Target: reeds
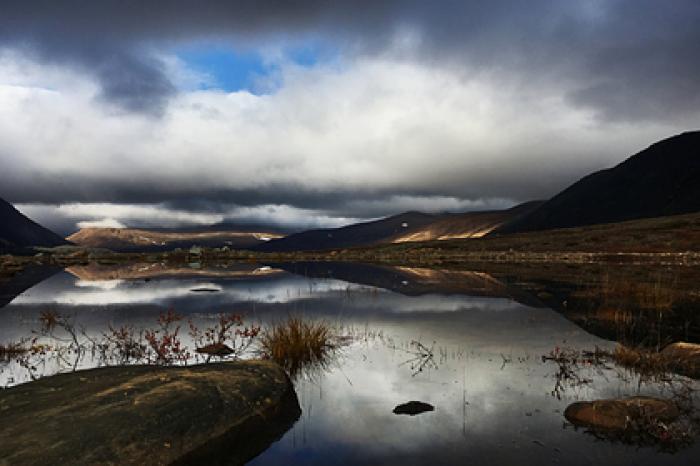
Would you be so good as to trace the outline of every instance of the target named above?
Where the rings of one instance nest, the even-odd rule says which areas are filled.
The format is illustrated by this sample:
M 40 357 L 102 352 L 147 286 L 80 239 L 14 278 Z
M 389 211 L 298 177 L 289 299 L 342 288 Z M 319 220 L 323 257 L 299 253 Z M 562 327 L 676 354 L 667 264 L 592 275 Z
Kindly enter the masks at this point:
M 652 281 L 644 281 L 631 279 L 613 279 L 607 274 L 603 279 L 598 290 L 602 301 L 600 305 L 604 308 L 639 310 L 668 311 L 672 309 L 678 300 L 677 283 L 675 277 L 658 276 Z
M 331 327 L 323 321 L 310 321 L 295 317 L 290 317 L 285 321 L 274 323 L 262 332 L 260 338 L 260 351 L 263 357 L 271 359 L 281 365 L 291 376 L 295 376 L 305 369 L 326 367 L 331 356 L 337 347 Z
M 655 375 L 653 376 L 665 375 L 669 370 L 669 360 L 661 353 L 653 351 L 643 350 L 630 348 L 623 345 L 617 345 L 612 354 L 612 359 L 619 365 L 626 368 L 632 369 L 641 375 Z
M 687 358 L 679 357 L 671 353 L 664 351 L 659 352 L 651 350 L 627 347 L 619 344 L 615 349 L 611 356 L 616 363 L 621 366 L 634 371 L 643 378 L 654 380 L 663 380 L 668 379 L 670 373 L 676 373 L 684 375 L 693 378 L 698 378 L 700 374 L 697 361 Z

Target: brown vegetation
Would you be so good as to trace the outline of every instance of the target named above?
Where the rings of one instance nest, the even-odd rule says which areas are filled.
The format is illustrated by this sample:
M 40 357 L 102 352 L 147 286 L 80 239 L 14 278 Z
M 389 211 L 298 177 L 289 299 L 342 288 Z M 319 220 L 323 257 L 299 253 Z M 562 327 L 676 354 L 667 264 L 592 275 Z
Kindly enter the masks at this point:
M 686 378 L 676 375 L 678 361 L 673 361 L 661 353 L 627 348 L 620 345 L 612 352 L 596 347 L 594 351 L 581 351 L 569 348 L 556 348 L 547 355 L 542 356 L 543 362 L 555 362 L 559 368 L 554 375 L 555 385 L 552 395 L 560 399 L 567 389 L 592 384 L 594 379 L 586 376 L 592 371 L 602 375 L 603 371 L 616 370 L 617 376 L 628 381 L 630 375 L 638 376 L 638 386 L 645 384 L 661 384 L 669 399 L 635 396 L 609 400 L 599 400 L 574 403 L 568 406 L 564 414 L 567 420 L 577 427 L 586 427 L 586 432 L 600 439 L 640 446 L 655 446 L 665 451 L 674 451 L 692 444 L 697 435 L 700 424 L 694 404 L 693 386 Z M 621 371 L 615 367 L 621 367 L 626 370 Z
M 260 326 L 244 326 L 242 315 L 234 314 L 220 314 L 218 317 L 218 322 L 212 327 L 207 328 L 202 331 L 196 327 L 192 321 L 189 322 L 190 330 L 189 332 L 197 347 L 196 350 L 199 354 L 203 354 L 207 355 L 207 362 L 213 357 L 222 357 L 238 358 L 250 347 L 260 332 Z
M 29 352 L 30 348 L 23 342 L 12 342 L 14 343 L 0 344 L 0 363 L 8 362 Z
M 273 360 L 282 366 L 291 376 L 295 376 L 307 369 L 325 367 L 337 346 L 334 342 L 334 337 L 331 327 L 323 321 L 309 321 L 296 317 L 291 317 L 286 320 L 272 325 L 263 331 L 260 337 L 260 350 L 263 357 Z
M 39 318 L 40 328 L 32 332 L 34 336 L 21 342 L 0 346 L 0 362 L 16 361 L 19 367 L 26 369 L 32 381 L 49 374 L 42 372 L 50 358 L 55 362 L 56 372 L 74 371 L 85 362 L 85 358 L 91 358 L 90 365 L 103 366 L 115 366 L 141 364 L 164 366 L 181 365 L 225 359 L 239 359 L 249 349 L 260 331 L 260 327 L 244 325 L 242 317 L 236 314 L 220 314 L 214 325 L 200 329 L 189 320 L 189 334 L 194 343 L 193 349 L 182 342 L 181 333 L 182 316 L 171 310 L 159 314 L 155 327 L 137 329 L 131 326 L 116 327 L 109 325 L 108 330 L 99 335 L 91 335 L 71 317 L 50 310 L 41 312 Z M 229 351 L 220 351 L 224 346 Z M 219 351 L 209 351 L 217 347 Z
M 684 343 L 675 343 L 659 352 L 651 350 L 638 348 L 630 348 L 619 344 L 610 356 L 617 364 L 633 370 L 643 377 L 654 379 L 667 379 L 669 374 L 674 373 L 682 374 L 694 378 L 700 378 L 700 359 L 690 351 L 685 355 L 675 349 L 682 345 L 689 345 Z M 696 348 L 696 354 L 700 345 L 690 345 Z

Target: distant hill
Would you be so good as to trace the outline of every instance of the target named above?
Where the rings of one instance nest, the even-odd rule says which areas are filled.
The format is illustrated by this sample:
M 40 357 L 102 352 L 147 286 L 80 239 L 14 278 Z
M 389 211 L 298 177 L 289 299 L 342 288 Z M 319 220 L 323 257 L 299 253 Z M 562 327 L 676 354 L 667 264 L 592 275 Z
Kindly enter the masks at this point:
M 613 168 L 599 171 L 585 177 L 560 193 L 529 214 L 496 229 L 495 234 L 534 231 L 582 226 L 680 214 L 700 211 L 700 131 L 684 133 L 661 141 L 634 155 Z
M 420 241 L 478 238 L 483 236 L 503 225 L 530 213 L 542 205 L 544 201 L 532 201 L 515 206 L 510 209 L 452 214 L 446 214 L 426 225 L 413 227 L 395 237 L 389 239 L 394 243 Z
M 12 204 L 0 199 L 0 250 L 12 250 L 35 246 L 51 247 L 69 244 L 65 239 L 36 223 L 18 211 Z
M 284 238 L 271 241 L 256 248 L 256 250 L 274 252 L 314 250 L 318 250 L 353 247 L 378 244 L 399 235 L 411 228 L 421 227 L 433 222 L 441 216 L 417 212 L 407 212 L 401 214 L 373 221 L 354 224 L 340 228 L 311 230 L 290 235 Z
M 280 252 L 333 249 L 369 246 L 381 244 L 433 240 L 480 237 L 506 222 L 519 217 L 531 211 L 540 205 L 539 201 L 518 205 L 506 210 L 462 213 L 456 214 L 432 214 L 417 212 L 408 212 L 374 221 L 355 224 L 339 228 L 312 230 L 294 234 L 259 246 L 255 250 L 270 252 Z
M 280 234 L 272 232 L 260 231 L 256 232 L 244 231 L 207 231 L 167 230 L 161 229 L 155 230 L 124 228 L 85 228 L 71 235 L 67 239 L 77 245 L 85 247 L 110 249 L 118 252 L 141 251 L 157 251 L 170 250 L 178 248 L 188 248 L 195 245 L 206 247 L 250 248 L 275 238 L 279 238 Z

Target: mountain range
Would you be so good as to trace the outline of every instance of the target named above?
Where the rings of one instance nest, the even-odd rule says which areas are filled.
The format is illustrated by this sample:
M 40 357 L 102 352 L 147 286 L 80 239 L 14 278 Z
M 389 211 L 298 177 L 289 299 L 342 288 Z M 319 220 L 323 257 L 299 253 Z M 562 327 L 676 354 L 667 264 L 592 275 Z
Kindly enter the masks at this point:
M 680 134 L 661 141 L 630 157 L 613 168 L 601 170 L 584 177 L 546 202 L 534 201 L 522 204 L 507 210 L 456 214 L 427 214 L 411 212 L 371 222 L 361 223 L 334 229 L 314 230 L 298 233 L 258 246 L 256 250 L 269 251 L 324 250 L 392 243 L 466 238 L 578 227 L 689 213 L 700 211 L 700 130 Z
M 165 250 L 194 245 L 251 249 L 263 252 L 277 252 L 338 249 L 417 241 L 460 239 L 577 227 L 696 212 L 700 211 L 700 130 L 674 136 L 656 143 L 612 168 L 598 171 L 583 178 L 545 202 L 532 201 L 504 210 L 477 212 L 432 214 L 419 212 L 408 212 L 376 220 L 330 229 L 317 229 L 285 235 L 287 231 L 259 226 L 215 225 L 192 230 L 136 229 L 84 229 L 64 239 L 21 214 L 10 204 L 0 199 L 0 250 L 11 251 L 34 246 L 52 247 L 74 243 L 80 246 L 108 248 L 117 251 Z
M 360 223 L 338 228 L 311 230 L 290 235 L 280 239 L 270 241 L 255 248 L 256 250 L 268 252 L 280 252 L 345 248 L 369 246 L 380 244 L 416 241 L 437 240 L 481 237 L 498 227 L 527 214 L 539 206 L 542 202 L 534 201 L 503 210 L 476 212 L 436 214 L 430 214 L 418 212 L 409 212 L 373 221 Z

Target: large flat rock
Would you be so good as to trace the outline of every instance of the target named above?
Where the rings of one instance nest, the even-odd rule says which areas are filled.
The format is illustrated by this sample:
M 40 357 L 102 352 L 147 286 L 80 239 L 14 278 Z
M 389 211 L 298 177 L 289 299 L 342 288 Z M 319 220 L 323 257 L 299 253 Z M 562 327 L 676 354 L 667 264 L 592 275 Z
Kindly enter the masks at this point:
M 300 409 L 292 385 L 283 370 L 273 363 L 262 361 L 243 361 L 183 367 L 164 367 L 142 366 L 104 368 L 59 375 L 0 391 L 0 414 L 3 426 L 0 430 L 0 464 L 195 464 L 241 464 L 260 453 L 287 431 L 300 415 Z

